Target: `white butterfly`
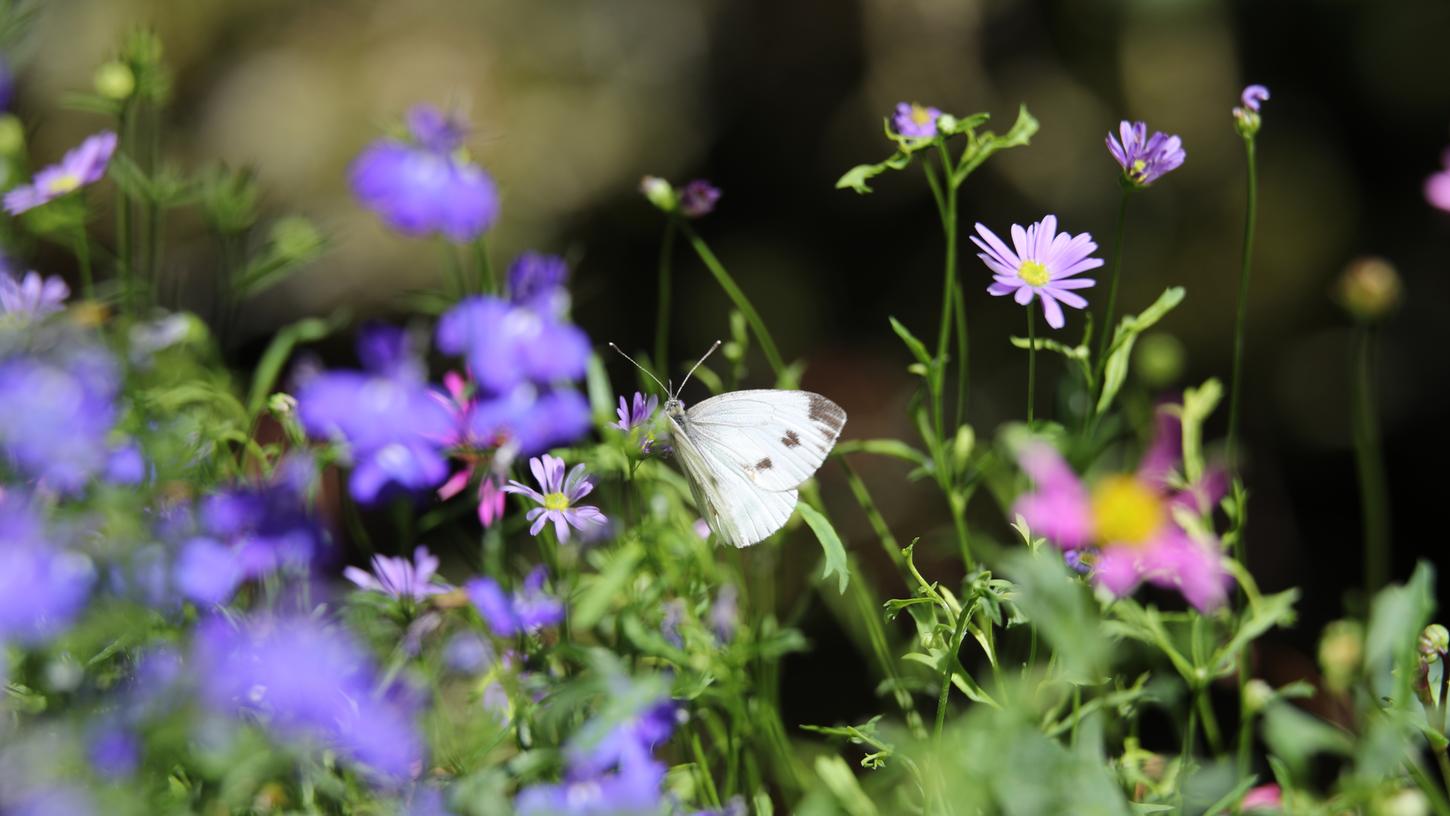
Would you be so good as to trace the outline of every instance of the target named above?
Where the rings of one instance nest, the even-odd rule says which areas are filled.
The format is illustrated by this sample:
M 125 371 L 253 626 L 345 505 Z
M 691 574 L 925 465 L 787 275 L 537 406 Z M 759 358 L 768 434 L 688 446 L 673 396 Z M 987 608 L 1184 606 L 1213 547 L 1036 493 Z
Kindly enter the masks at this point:
M 663 407 L 676 457 L 689 480 L 698 510 L 716 536 L 740 549 L 758 543 L 783 527 L 796 506 L 799 486 L 816 472 L 838 439 L 847 415 L 837 404 L 819 394 L 803 391 L 765 389 L 728 392 L 707 399 L 686 410 L 676 391 L 665 389 L 669 398 Z M 718 340 L 695 367 L 720 345 Z

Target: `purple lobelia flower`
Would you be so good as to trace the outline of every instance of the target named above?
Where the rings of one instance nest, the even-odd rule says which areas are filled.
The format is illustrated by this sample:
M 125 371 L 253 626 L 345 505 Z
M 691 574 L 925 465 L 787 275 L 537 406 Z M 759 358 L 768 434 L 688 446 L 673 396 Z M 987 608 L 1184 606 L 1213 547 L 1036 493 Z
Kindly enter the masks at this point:
M 1264 85 L 1252 84 L 1243 89 L 1241 96 L 1241 106 L 1234 107 L 1232 111 L 1237 129 L 1244 138 L 1250 138 L 1257 133 L 1261 125 L 1260 108 L 1262 102 L 1270 99 L 1270 92 Z
M 533 523 L 529 534 L 537 536 L 547 522 L 552 522 L 559 541 L 568 541 L 571 527 L 583 531 L 589 526 L 606 525 L 607 519 L 596 507 L 577 503 L 593 490 L 593 483 L 588 480 L 585 465 L 577 464 L 565 477 L 565 462 L 545 453 L 541 458 L 537 457 L 530 459 L 530 468 L 543 493 L 513 479 L 502 489 L 506 492 L 522 495 L 541 505 L 528 511 L 526 518 Z
M 926 139 L 934 138 L 938 133 L 937 123 L 942 111 L 934 107 L 923 106 L 917 103 L 902 102 L 897 104 L 892 120 L 892 128 L 898 135 L 909 138 Z
M 33 790 L 23 795 L 15 802 L 0 802 L 8 806 L 3 812 L 9 816 L 93 816 L 98 813 L 91 795 L 80 787 L 60 786 Z
M 454 415 L 432 393 L 422 376 L 422 366 L 408 346 L 406 334 L 398 328 L 372 328 L 363 332 L 359 341 L 359 354 L 367 367 L 366 371 L 333 371 L 316 375 L 298 391 L 298 412 L 303 426 L 313 437 L 344 440 L 352 450 L 353 468 L 349 482 L 350 492 L 360 502 L 371 503 L 392 489 L 421 490 L 443 483 L 449 472 L 444 449 L 459 434 Z
M 491 631 L 498 637 L 511 637 L 521 633 L 531 634 L 563 621 L 564 607 L 561 601 L 545 592 L 543 586 L 547 573 L 541 565 L 530 571 L 518 593 L 508 594 L 491 578 L 477 578 L 467 584 L 466 591 L 471 601 L 478 610 Z
M 42 643 L 65 630 L 83 608 L 95 579 L 93 565 L 85 556 L 64 550 L 48 539 L 42 520 L 30 499 L 13 490 L 8 492 L 0 491 L 0 642 Z
M 31 271 L 18 280 L 7 270 L 0 270 L 0 313 L 35 318 L 60 311 L 69 295 L 70 291 L 64 280 L 56 276 L 42 278 L 38 273 Z
M 416 601 L 449 591 L 451 587 L 431 581 L 439 565 L 438 559 L 429 552 L 426 547 L 418 546 L 415 551 L 413 559 L 376 555 L 372 557 L 372 573 L 350 566 L 344 570 L 344 576 L 350 581 L 363 589 L 386 594 L 394 598 Z
M 96 475 L 104 471 L 109 459 L 107 439 L 116 420 L 120 375 L 115 361 L 105 349 L 85 343 L 58 345 L 39 354 L 0 359 L 0 404 L 5 406 L 5 421 L 0 423 L 0 450 L 18 472 L 50 489 L 68 493 L 79 491 Z
M 1433 206 L 1450 213 L 1450 150 L 1447 150 L 1442 157 L 1443 169 L 1433 174 L 1426 179 L 1424 189 L 1426 199 Z
M 437 345 L 442 352 L 465 356 L 471 374 L 484 389 L 493 394 L 502 394 L 523 383 L 547 385 L 562 381 L 578 380 L 584 375 L 590 350 L 587 336 L 578 328 L 526 306 L 512 304 L 495 297 L 472 297 L 463 301 L 442 316 L 437 329 Z
M 658 396 L 651 395 L 647 400 L 641 392 L 635 392 L 631 401 L 627 402 L 624 396 L 619 396 L 619 405 L 616 412 L 620 420 L 611 426 L 627 432 L 647 424 L 652 417 L 658 405 Z
M 700 218 L 710 214 L 714 209 L 722 194 L 720 189 L 703 179 L 698 179 L 688 182 L 679 192 L 679 198 L 678 205 L 680 214 L 688 218 Z
M 994 274 L 994 282 L 987 291 L 994 296 L 1013 295 L 1018 305 L 1028 305 L 1035 296 L 1039 299 L 1047 322 L 1055 330 L 1066 324 L 1060 304 L 1079 309 L 1087 307 L 1087 301 L 1072 290 L 1093 287 L 1095 280 L 1074 277 L 1081 273 L 1104 265 L 1102 259 L 1090 257 L 1097 247 L 1088 232 L 1074 236 L 1057 232 L 1057 218 L 1048 214 L 1043 220 L 1025 228 L 1014 224 L 1011 229 L 1013 248 L 1009 248 L 999 237 L 981 223 L 975 224 L 978 235 L 970 238 L 982 251 L 978 255 Z
M 1145 122 L 1132 122 L 1121 121 L 1119 131 L 1121 141 L 1110 132 L 1106 139 L 1108 148 L 1112 156 L 1122 168 L 1124 181 L 1135 188 L 1147 187 L 1162 176 L 1182 165 L 1186 157 L 1181 140 L 1178 136 L 1155 131 L 1149 136 Z
M 519 256 L 509 268 L 507 274 L 508 295 L 511 303 L 527 306 L 542 314 L 558 319 L 567 314 L 570 300 L 566 285 L 570 271 L 565 260 L 560 256 L 534 252 L 525 252 Z
M 211 710 L 248 720 L 259 719 L 285 743 L 312 742 L 336 751 L 393 782 L 416 775 L 423 759 L 423 744 L 414 719 L 414 705 L 398 693 L 377 693 L 378 676 L 366 652 L 349 636 L 311 617 L 253 619 L 236 625 L 222 618 L 209 619 L 198 626 L 193 655 L 194 674 L 200 683 L 202 700 Z
M 96 182 L 103 176 L 117 145 L 117 135 L 110 131 L 104 131 L 89 137 L 77 147 L 66 153 L 59 163 L 44 168 L 37 173 L 30 184 L 17 187 L 4 194 L 4 209 L 11 214 L 17 215 Z
M 491 178 L 481 168 L 456 154 L 464 132 L 462 124 L 427 106 L 414 107 L 408 117 L 413 142 L 385 139 L 368 146 L 354 162 L 349 175 L 355 196 L 393 228 L 409 235 L 441 234 L 456 242 L 472 241 L 488 230 L 497 218 L 499 207 L 497 190 Z

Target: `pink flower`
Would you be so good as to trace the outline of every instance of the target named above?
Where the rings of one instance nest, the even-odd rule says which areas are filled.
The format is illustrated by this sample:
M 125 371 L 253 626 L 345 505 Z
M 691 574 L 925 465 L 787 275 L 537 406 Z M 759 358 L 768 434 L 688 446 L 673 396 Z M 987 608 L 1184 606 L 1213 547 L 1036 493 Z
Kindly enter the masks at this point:
M 1447 150 L 1442 158 L 1444 169 L 1429 176 L 1426 181 L 1424 187 L 1425 197 L 1431 205 L 1450 213 L 1450 150 Z
M 1241 807 L 1244 812 L 1280 811 L 1283 806 L 1281 789 L 1279 785 L 1270 783 L 1250 789 L 1245 795 L 1241 803 Z

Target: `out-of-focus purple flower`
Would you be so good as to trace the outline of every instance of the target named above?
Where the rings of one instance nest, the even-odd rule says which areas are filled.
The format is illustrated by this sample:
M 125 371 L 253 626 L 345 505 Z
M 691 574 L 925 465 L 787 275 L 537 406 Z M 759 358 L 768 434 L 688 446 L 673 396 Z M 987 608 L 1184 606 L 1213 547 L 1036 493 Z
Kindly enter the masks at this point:
M 1424 186 L 1425 197 L 1431 205 L 1450 213 L 1450 150 L 1446 150 L 1442 158 L 1443 169 L 1428 177 Z
M 444 646 L 443 655 L 444 664 L 453 671 L 466 674 L 474 674 L 482 671 L 494 661 L 493 651 L 487 641 L 472 632 L 461 632 L 451 637 Z
M 186 542 L 183 546 L 174 568 L 174 577 L 177 587 L 185 597 L 194 602 L 205 605 L 221 604 L 229 600 L 246 577 L 235 551 L 231 548 L 211 538 L 199 537 Z
M 737 795 L 729 799 L 722 808 L 694 812 L 691 816 L 749 816 L 749 810 L 742 796 Z
M 3 812 L 9 816 L 92 816 L 97 813 L 94 802 L 89 794 L 77 787 L 50 787 L 23 795 Z
M 658 397 L 652 394 L 647 400 L 641 392 L 635 392 L 632 398 L 632 402 L 627 402 L 624 396 L 619 396 L 619 405 L 616 412 L 620 420 L 612 426 L 628 432 L 647 423 L 651 418 L 658 405 Z
M 87 757 L 91 765 L 99 775 L 112 780 L 120 780 L 133 776 L 139 766 L 141 750 L 139 741 L 131 729 L 116 721 L 104 721 L 90 731 L 88 743 Z
M 428 786 L 420 786 L 412 792 L 401 811 L 401 816 L 449 816 L 452 812 L 447 807 L 447 798 L 444 791 L 438 787 Z
M 893 129 L 898 135 L 909 138 L 927 139 L 934 138 L 938 133 L 937 122 L 942 112 L 935 107 L 923 106 L 917 103 L 899 102 L 896 107 L 892 120 Z
M 257 716 L 284 741 L 313 740 L 335 750 L 390 780 L 414 777 L 422 765 L 423 747 L 410 702 L 397 694 L 375 694 L 377 675 L 367 654 L 350 637 L 312 618 L 278 618 L 243 622 L 238 628 L 224 619 L 208 619 L 198 629 L 194 654 L 195 674 L 201 685 L 202 699 L 212 710 L 249 719 Z
M 0 111 L 8 110 L 14 92 L 14 74 L 9 61 L 4 55 L 0 53 Z
M 89 137 L 77 147 L 66 153 L 59 163 L 44 168 L 37 173 L 30 184 L 17 187 L 4 194 L 4 209 L 12 215 L 18 215 L 97 181 L 103 176 L 117 145 L 117 135 L 111 131 L 104 131 Z
M 1056 330 L 1066 324 L 1060 304 L 1079 309 L 1087 307 L 1087 301 L 1073 291 L 1094 286 L 1095 280 L 1074 277 L 1080 273 L 1103 266 L 1103 259 L 1090 257 L 1097 247 L 1089 233 L 1074 235 L 1057 232 L 1057 218 L 1052 214 L 1026 228 L 1013 224 L 1011 231 L 1014 247 L 1010 248 L 982 223 L 975 224 L 978 235 L 970 238 L 982 251 L 977 255 L 994 274 L 994 282 L 987 291 L 994 296 L 1012 295 L 1019 305 L 1029 305 L 1034 297 L 1039 298 L 1047 324 Z
M 440 563 L 424 546 L 418 546 L 412 559 L 374 555 L 371 562 L 373 569 L 371 573 L 350 565 L 344 571 L 344 576 L 350 581 L 363 589 L 383 593 L 396 599 L 421 600 L 426 597 L 449 591 L 451 587 L 431 581 Z
M 582 463 L 577 465 L 565 476 L 565 462 L 546 453 L 541 458 L 537 457 L 530 459 L 530 468 L 543 493 L 513 479 L 502 489 L 506 492 L 522 495 L 541 505 L 528 511 L 526 518 L 533 523 L 529 534 L 537 536 L 547 522 L 552 522 L 559 541 L 564 542 L 569 539 L 571 526 L 583 532 L 587 527 L 606 524 L 607 520 L 597 507 L 577 504 L 594 489 Z
M 1143 581 L 1179 591 L 1190 604 L 1207 613 L 1224 603 L 1231 578 L 1223 565 L 1218 541 L 1197 541 L 1172 519 L 1171 499 L 1141 476 L 1115 475 L 1100 479 L 1090 492 L 1076 477 L 1059 454 L 1045 443 L 1033 441 L 1021 453 L 1018 460 L 1037 486 L 1035 491 L 1019 498 L 1014 508 L 1034 534 L 1041 535 L 1068 552 L 1092 545 L 1098 549 L 1092 563 L 1094 582 L 1120 597 L 1129 594 Z
M 0 423 L 0 447 L 17 470 L 46 487 L 65 492 L 77 492 L 108 463 L 106 439 L 116 419 L 116 400 L 119 390 L 119 373 L 112 355 L 98 347 L 82 344 L 57 348 L 45 356 L 22 356 L 0 361 L 0 405 L 6 406 L 4 421 Z
M 560 256 L 534 252 L 526 252 L 521 254 L 509 268 L 507 274 L 508 295 L 511 303 L 527 306 L 542 314 L 558 319 L 567 314 L 570 300 L 566 286 L 569 274 L 567 262 Z
M 360 336 L 360 355 L 369 365 L 369 371 L 334 371 L 317 374 L 304 385 L 298 394 L 299 416 L 305 429 L 316 438 L 341 438 L 349 444 L 354 459 L 349 484 L 351 494 L 360 502 L 371 503 L 393 486 L 409 490 L 427 489 L 442 483 L 449 473 L 443 449 L 459 434 L 451 412 L 435 398 L 421 377 L 421 367 L 402 361 L 412 355 L 411 351 L 384 352 L 388 348 L 406 348 L 406 336 L 401 330 L 374 328 Z
M 565 609 L 562 601 L 544 592 L 543 585 L 548 574 L 541 565 L 530 572 L 519 591 L 510 595 L 503 590 L 495 580 L 486 577 L 474 579 L 465 586 L 467 594 L 493 633 L 499 637 L 511 637 L 521 633 L 534 633 L 563 621 Z
M 1178 136 L 1155 131 L 1149 136 L 1145 122 L 1129 122 L 1125 120 L 1120 123 L 1121 142 L 1110 132 L 1106 138 L 1108 148 L 1112 156 L 1122 168 L 1125 180 L 1134 187 L 1146 187 L 1164 175 L 1182 165 L 1186 157 L 1181 140 Z
M 84 607 L 95 576 L 89 558 L 59 548 L 47 538 L 43 523 L 29 499 L 13 491 L 0 493 L 0 642 L 41 643 L 63 631 Z
M 679 199 L 678 203 L 680 214 L 688 218 L 700 218 L 710 214 L 714 209 L 722 194 L 720 189 L 704 179 L 698 179 L 688 182 L 679 192 Z
M 732 640 L 737 629 L 739 617 L 738 606 L 738 591 L 733 584 L 723 584 L 720 589 L 708 615 L 709 624 L 717 639 L 723 644 Z
M 1261 125 L 1260 108 L 1262 102 L 1270 98 L 1269 90 L 1264 85 L 1252 84 L 1244 88 L 1241 94 L 1241 106 L 1233 108 L 1232 113 L 1235 120 L 1236 127 L 1240 134 L 1246 138 L 1252 138 L 1257 132 Z
M 496 297 L 472 297 L 462 301 L 441 318 L 436 332 L 439 351 L 466 357 L 472 377 L 489 393 L 504 394 L 524 382 L 543 386 L 583 378 L 590 351 L 588 337 L 579 329 L 526 306 L 516 306 Z
M 146 477 L 146 463 L 139 447 L 134 443 L 126 443 L 112 449 L 108 455 L 105 471 L 105 481 L 117 485 L 135 485 L 141 483 Z
M 680 632 L 680 626 L 684 619 L 685 611 L 685 605 L 683 600 L 676 598 L 664 603 L 664 612 L 661 623 L 661 633 L 666 641 L 677 648 L 683 648 L 684 644 L 683 638 Z
M 8 270 L 0 270 L 0 313 L 21 316 L 32 319 L 60 311 L 69 295 L 70 291 L 64 280 L 57 276 L 44 277 L 33 271 L 26 272 L 18 281 Z
M 349 173 L 354 194 L 362 204 L 376 213 L 388 224 L 402 233 L 415 236 L 439 233 L 456 242 L 472 241 L 482 235 L 497 219 L 500 201 L 493 180 L 479 167 L 455 153 L 463 133 L 462 125 L 433 109 L 420 107 L 410 112 L 409 121 L 416 144 L 386 139 L 371 144 L 354 162 Z

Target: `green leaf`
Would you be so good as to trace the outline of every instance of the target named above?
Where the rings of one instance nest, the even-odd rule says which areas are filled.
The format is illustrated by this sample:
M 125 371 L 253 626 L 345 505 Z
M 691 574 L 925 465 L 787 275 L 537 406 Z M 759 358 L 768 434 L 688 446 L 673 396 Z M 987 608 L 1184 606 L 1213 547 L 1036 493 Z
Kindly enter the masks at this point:
M 296 322 L 278 331 L 258 362 L 253 377 L 247 404 L 247 416 L 254 418 L 259 416 L 285 364 L 298 344 L 320 340 L 340 328 L 347 320 L 346 311 L 340 310 L 328 319 L 308 318 Z
M 1286 703 L 1273 703 L 1266 709 L 1263 721 L 1263 736 L 1272 753 L 1286 763 L 1294 775 L 1302 780 L 1307 769 L 1309 759 L 1315 755 L 1325 753 L 1343 756 L 1348 755 L 1352 748 L 1352 741 L 1346 733 Z
M 867 439 L 865 440 L 847 440 L 838 442 L 830 455 L 839 455 L 855 453 L 864 453 L 897 458 L 929 468 L 932 463 L 926 454 L 899 440 L 891 439 Z
M 1433 593 L 1434 569 L 1428 562 L 1420 561 L 1407 584 L 1387 587 L 1375 596 L 1366 633 L 1365 667 L 1376 696 L 1393 698 L 1398 707 L 1411 704 L 1409 684 L 1414 662 L 1417 641 L 1421 630 L 1428 622 L 1434 607 Z
M 1105 413 L 1125 381 L 1134 344 L 1139 335 L 1154 325 L 1183 300 L 1186 291 L 1181 287 L 1170 287 L 1149 307 L 1138 315 L 1124 317 L 1117 328 L 1108 352 L 1104 370 L 1102 388 L 1095 412 L 1100 416 Z
M 911 331 L 893 317 L 888 317 L 893 330 L 903 341 L 916 359 L 929 370 L 933 368 L 933 358 L 923 343 L 911 333 Z
M 1221 399 L 1223 391 L 1221 383 L 1212 377 L 1197 388 L 1189 388 L 1185 390 L 1183 404 L 1180 410 L 1183 442 L 1184 477 L 1191 484 L 1199 483 L 1206 466 L 1202 451 L 1202 427 Z
M 836 189 L 851 189 L 860 194 L 867 194 L 873 191 L 866 181 L 889 170 L 897 170 L 902 169 L 909 165 L 911 158 L 909 154 L 903 153 L 898 153 L 880 163 L 859 165 L 848 170 L 836 183 Z
M 835 530 L 825 516 L 808 504 L 802 503 L 798 506 L 800 514 L 815 534 L 822 546 L 825 559 L 825 566 L 822 577 L 827 578 L 833 574 L 837 576 L 839 593 L 844 594 L 849 582 L 849 569 L 845 549 Z
M 615 597 L 619 596 L 628 582 L 634 575 L 636 566 L 644 554 L 637 542 L 631 540 L 609 556 L 609 561 L 603 572 L 591 579 L 573 605 L 572 625 L 581 630 L 589 629 L 599 622 Z
M 1107 662 L 1108 642 L 1102 637 L 1098 611 L 1087 589 L 1072 576 L 1067 566 L 1055 552 L 1040 551 L 1036 555 L 1020 548 L 1008 552 L 1002 560 L 1002 572 L 1013 580 L 1016 587 L 1011 599 L 1027 617 L 1033 627 L 1052 647 L 1068 676 L 1076 682 L 1093 682 L 1101 679 Z
M 973 171 L 992 155 L 1000 150 L 1027 145 L 1040 126 L 1024 105 L 1019 108 L 1017 120 L 1006 134 L 998 136 L 988 131 L 964 154 L 953 175 L 952 182 L 953 186 L 959 186 L 966 178 Z
M 1245 619 L 1233 636 L 1220 650 L 1215 661 L 1216 671 L 1221 674 L 1231 671 L 1241 650 L 1253 641 L 1275 626 L 1290 626 L 1295 618 L 1294 606 L 1300 594 L 1296 587 L 1285 591 L 1263 597 L 1248 612 Z
M 851 816 L 875 816 L 878 812 L 875 806 L 860 786 L 853 771 L 840 756 L 817 756 L 815 763 L 815 772 L 845 812 Z

